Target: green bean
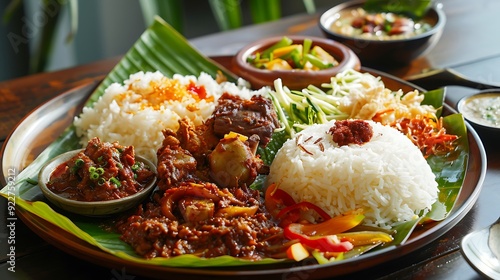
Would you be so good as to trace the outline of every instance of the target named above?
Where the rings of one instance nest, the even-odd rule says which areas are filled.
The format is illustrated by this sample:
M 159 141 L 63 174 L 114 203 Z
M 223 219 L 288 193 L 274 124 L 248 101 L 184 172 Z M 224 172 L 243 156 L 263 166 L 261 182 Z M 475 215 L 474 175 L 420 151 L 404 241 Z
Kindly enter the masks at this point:
M 276 43 L 262 52 L 261 57 L 264 58 L 269 58 L 273 51 L 276 49 L 287 46 L 291 45 L 293 42 L 291 39 L 285 36 L 281 39 L 281 40 Z

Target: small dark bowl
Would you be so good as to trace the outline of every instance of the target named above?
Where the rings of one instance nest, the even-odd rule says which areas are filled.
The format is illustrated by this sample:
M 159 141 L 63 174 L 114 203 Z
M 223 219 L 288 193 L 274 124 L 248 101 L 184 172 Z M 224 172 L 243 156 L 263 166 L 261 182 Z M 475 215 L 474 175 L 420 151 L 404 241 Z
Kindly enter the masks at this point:
M 71 151 L 62 154 L 52 159 L 43 166 L 39 173 L 38 180 L 38 184 L 43 194 L 51 203 L 60 208 L 67 211 L 85 216 L 97 217 L 98 216 L 107 216 L 125 211 L 134 207 L 146 199 L 156 186 L 156 177 L 140 191 L 132 195 L 117 199 L 104 201 L 93 201 L 89 202 L 72 200 L 61 196 L 51 191 L 46 184 L 49 180 L 52 173 L 59 165 L 70 159 L 81 151 L 81 149 L 77 150 Z M 140 156 L 136 155 L 136 160 L 143 162 L 154 172 L 156 173 L 156 166 L 150 161 Z
M 405 65 L 422 55 L 431 50 L 439 40 L 442 34 L 446 20 L 446 16 L 439 6 L 430 8 L 423 19 L 433 27 L 429 30 L 420 34 L 406 38 L 394 39 L 373 39 L 357 38 L 336 33 L 329 28 L 338 18 L 338 13 L 343 10 L 363 7 L 365 0 L 358 0 L 354 1 L 349 1 L 338 5 L 328 10 L 322 14 L 319 20 L 319 26 L 325 36 L 332 39 L 349 46 L 360 59 L 363 66 L 388 68 Z
M 247 58 L 254 53 L 263 51 L 283 38 L 283 36 L 276 36 L 278 37 L 267 38 L 250 44 L 242 48 L 233 59 L 233 69 L 236 74 L 249 82 L 255 90 L 264 86 L 273 86 L 275 80 L 281 78 L 283 85 L 291 89 L 301 89 L 305 88 L 309 85 L 314 85 L 319 86 L 323 83 L 328 83 L 333 76 L 347 69 L 351 69 L 360 70 L 360 61 L 353 51 L 341 44 L 328 39 L 305 36 L 287 36 L 292 40 L 294 44 L 301 44 L 307 38 L 311 39 L 313 46 L 319 46 L 332 55 L 339 63 L 336 67 L 314 71 L 303 70 L 299 69 L 287 70 L 276 70 L 258 69 L 247 62 Z
M 490 124 L 472 116 L 469 105 L 474 99 L 483 98 L 500 98 L 500 88 L 498 89 L 494 89 L 484 90 L 472 95 L 461 98 L 457 104 L 457 111 L 461 113 L 467 121 L 469 121 L 478 132 L 481 136 L 491 136 L 500 137 L 500 125 L 496 126 L 492 124 Z M 489 101 L 488 104 L 493 105 Z

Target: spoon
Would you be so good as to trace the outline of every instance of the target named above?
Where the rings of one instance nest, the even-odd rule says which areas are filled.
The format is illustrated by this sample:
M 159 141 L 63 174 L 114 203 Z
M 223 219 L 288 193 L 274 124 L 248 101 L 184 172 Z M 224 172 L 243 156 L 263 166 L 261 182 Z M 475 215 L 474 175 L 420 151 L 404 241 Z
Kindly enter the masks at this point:
M 457 72 L 449 68 L 442 69 L 434 69 L 418 74 L 406 77 L 405 80 L 420 86 L 426 89 L 434 89 L 449 85 L 456 85 L 463 86 L 471 88 L 480 89 L 485 89 L 500 88 L 500 84 L 488 84 L 472 80 Z
M 484 276 L 493 279 L 500 279 L 500 217 L 496 222 L 484 229 L 470 233 L 463 238 L 461 242 L 461 253 L 470 265 L 478 272 Z

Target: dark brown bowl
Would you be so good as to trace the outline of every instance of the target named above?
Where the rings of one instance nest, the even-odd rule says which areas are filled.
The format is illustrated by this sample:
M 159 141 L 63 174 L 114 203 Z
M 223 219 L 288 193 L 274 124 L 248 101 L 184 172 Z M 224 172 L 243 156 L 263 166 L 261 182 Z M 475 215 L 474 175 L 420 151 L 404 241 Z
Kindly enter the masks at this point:
M 241 49 L 233 59 L 233 71 L 239 76 L 251 83 L 252 88 L 256 89 L 265 86 L 273 86 L 275 79 L 281 78 L 283 85 L 291 89 L 301 89 L 305 88 L 309 85 L 319 85 L 330 82 L 331 77 L 347 69 L 351 69 L 360 70 L 360 61 L 353 51 L 347 47 L 337 42 L 328 39 L 306 36 L 287 36 L 292 40 L 294 44 L 301 44 L 307 38 L 311 39 L 314 45 L 319 46 L 332 55 L 339 63 L 336 67 L 315 71 L 302 70 L 298 69 L 288 70 L 274 70 L 258 69 L 247 62 L 247 58 L 252 54 L 263 51 L 283 38 L 283 36 L 276 36 L 278 37 L 267 38 L 250 44 Z
M 407 38 L 381 40 L 375 39 L 357 38 L 336 33 L 329 28 L 338 18 L 338 13 L 343 10 L 362 7 L 366 0 L 357 0 L 355 1 L 349 1 L 338 5 L 328 10 L 322 14 L 319 20 L 319 26 L 326 37 L 344 44 L 351 48 L 360 59 L 363 66 L 367 66 L 381 68 L 389 68 L 404 65 L 421 56 L 433 48 L 441 36 L 446 22 L 446 17 L 440 6 L 431 7 L 423 18 L 427 22 L 433 27 L 426 32 Z

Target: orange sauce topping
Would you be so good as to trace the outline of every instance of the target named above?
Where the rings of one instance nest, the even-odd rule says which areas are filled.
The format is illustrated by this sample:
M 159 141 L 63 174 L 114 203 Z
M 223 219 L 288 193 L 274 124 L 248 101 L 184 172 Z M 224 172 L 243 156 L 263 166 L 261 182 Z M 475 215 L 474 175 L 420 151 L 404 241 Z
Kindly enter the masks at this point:
M 214 101 L 213 96 L 207 96 L 207 92 L 205 86 L 199 86 L 192 82 L 187 85 L 183 85 L 177 80 L 169 79 L 165 79 L 160 83 L 154 82 L 150 82 L 151 92 L 139 94 L 139 98 L 134 101 L 138 103 L 142 103 L 141 109 L 147 108 L 151 108 L 158 111 L 166 102 L 173 101 L 182 101 L 186 98 L 191 97 L 197 102 L 188 104 L 188 110 L 194 111 L 198 109 L 196 103 L 202 100 L 206 100 L 207 102 Z M 129 92 L 125 92 L 117 97 L 117 101 L 121 101 L 131 94 Z M 134 87 L 129 87 L 129 91 L 135 91 Z

